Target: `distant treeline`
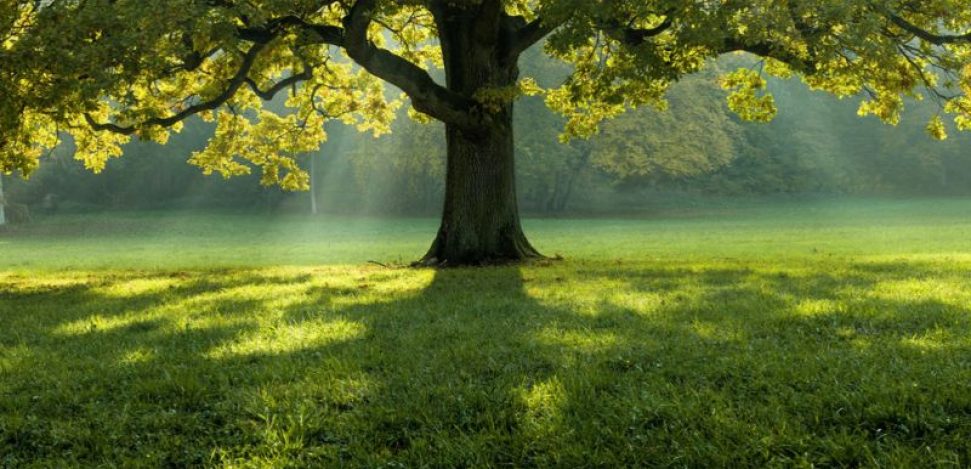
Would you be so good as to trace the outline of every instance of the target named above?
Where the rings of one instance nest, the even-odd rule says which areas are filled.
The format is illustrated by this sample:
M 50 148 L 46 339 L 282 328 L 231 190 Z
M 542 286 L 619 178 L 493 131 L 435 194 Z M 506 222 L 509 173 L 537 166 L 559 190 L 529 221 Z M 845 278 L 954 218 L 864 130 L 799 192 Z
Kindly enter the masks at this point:
M 857 118 L 855 99 L 838 101 L 795 82 L 773 81 L 770 87 L 781 113 L 771 124 L 742 123 L 728 111 L 714 71 L 682 81 L 671 91 L 669 111 L 638 109 L 604 125 L 602 133 L 588 141 L 558 142 L 562 120 L 549 112 L 538 98 L 524 98 L 517 109 L 517 139 L 519 192 L 523 208 L 532 213 L 627 211 L 661 200 L 707 196 L 763 196 L 780 194 L 931 195 L 971 195 L 971 135 L 953 132 L 949 141 L 933 141 L 924 130 L 927 122 L 938 110 L 932 102 L 914 102 L 899 126 L 889 127 L 872 118 Z M 208 124 L 194 120 L 165 146 L 140 142 L 127 146 L 125 157 L 111 161 L 101 175 L 92 175 L 71 157 L 70 141 L 49 157 L 27 183 L 7 177 L 7 199 L 39 211 L 73 211 L 89 209 L 225 208 L 288 211 L 309 211 L 311 193 L 291 193 L 259 186 L 259 173 L 227 180 L 219 176 L 203 176 L 198 169 L 185 163 L 191 153 L 202 148 L 213 130 Z M 313 189 L 320 211 L 341 213 L 414 214 L 434 213 L 440 208 L 444 183 L 444 132 L 439 124 L 419 124 L 402 115 L 391 134 L 376 139 L 336 123 L 330 129 L 330 140 L 318 153 L 301 157 L 304 168 L 313 168 Z M 559 74 L 555 69 L 538 71 L 550 81 Z

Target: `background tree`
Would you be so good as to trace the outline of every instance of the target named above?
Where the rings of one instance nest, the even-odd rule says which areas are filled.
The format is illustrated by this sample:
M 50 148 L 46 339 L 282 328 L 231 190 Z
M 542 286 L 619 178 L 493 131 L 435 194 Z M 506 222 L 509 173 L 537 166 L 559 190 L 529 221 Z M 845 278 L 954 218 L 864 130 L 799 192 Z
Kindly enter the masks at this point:
M 664 178 L 681 178 L 710 172 L 730 163 L 738 153 L 735 146 L 742 129 L 715 97 L 718 91 L 717 82 L 713 77 L 684 80 L 671 90 L 669 102 L 672 108 L 669 113 L 645 108 L 633 111 L 604 124 L 601 134 L 592 140 L 592 159 L 596 166 L 623 180 L 637 179 L 655 181 Z
M 564 119 L 550 112 L 541 97 L 535 96 L 524 99 L 519 106 L 515 121 L 515 128 L 518 136 L 515 147 L 517 158 L 517 176 L 521 190 L 520 198 L 527 207 L 535 211 L 549 213 L 559 213 L 565 210 L 576 187 L 582 178 L 592 176 L 590 160 L 591 148 L 589 141 L 575 139 L 568 142 L 560 142 L 559 137 L 563 129 Z
M 258 166 L 263 183 L 306 189 L 309 179 L 292 156 L 312 151 L 326 138 L 323 122 L 331 117 L 376 133 L 387 130 L 401 100 L 387 97 L 385 81 L 405 92 L 414 110 L 444 123 L 447 137 L 446 192 L 442 224 L 424 262 L 450 265 L 520 259 L 538 256 L 521 231 L 514 178 L 513 101 L 521 94 L 537 91 L 529 81 L 519 82 L 519 59 L 523 52 L 549 35 L 546 51 L 574 67 L 565 85 L 547 93 L 547 104 L 565 115 L 567 136 L 591 136 L 601 121 L 642 105 L 660 105 L 671 82 L 702 69 L 710 57 L 741 50 L 766 58 L 764 72 L 777 75 L 800 74 L 810 86 L 841 96 L 868 93 L 859 111 L 896 124 L 906 96 L 916 96 L 925 87 L 962 128 L 971 127 L 971 57 L 971 5 L 955 0 L 674 1 L 574 0 L 273 0 L 238 2 L 231 0 L 171 0 L 155 2 L 128 0 L 61 1 L 7 0 L 0 4 L 0 96 L 0 161 L 4 171 L 32 172 L 44 150 L 57 144 L 62 131 L 72 135 L 78 156 L 90 168 L 99 171 L 131 135 L 162 142 L 194 114 L 217 123 L 214 138 L 190 160 L 205 171 L 238 176 Z M 730 108 L 748 120 L 769 120 L 775 113 L 775 101 L 763 92 L 766 82 L 758 70 L 742 69 L 725 76 Z M 287 89 L 292 113 L 282 116 L 265 110 L 262 103 Z M 927 127 L 934 136 L 944 137 L 944 122 L 936 116 Z M 446 82 L 438 83 L 427 70 L 441 65 Z

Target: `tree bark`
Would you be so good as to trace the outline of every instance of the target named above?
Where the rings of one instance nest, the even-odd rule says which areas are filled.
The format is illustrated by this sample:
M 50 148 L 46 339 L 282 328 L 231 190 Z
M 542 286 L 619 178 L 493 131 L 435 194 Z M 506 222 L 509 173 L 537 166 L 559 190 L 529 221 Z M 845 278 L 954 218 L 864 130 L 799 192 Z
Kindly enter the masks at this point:
M 445 266 L 480 265 L 515 262 L 541 257 L 526 238 L 521 225 L 516 191 L 513 122 L 513 103 L 484 105 L 479 111 L 487 115 L 476 130 L 446 123 L 447 155 L 445 200 L 441 224 L 436 239 L 420 263 L 424 265 Z M 473 10 L 439 5 L 436 17 L 442 49 L 448 90 L 473 100 L 478 90 L 514 86 L 518 78 L 518 54 L 510 54 L 501 31 L 490 28 L 489 14 Z
M 422 262 L 426 265 L 446 266 L 479 265 L 514 262 L 541 257 L 525 237 L 520 221 L 516 191 L 512 127 L 510 118 L 507 124 L 488 129 L 487 135 L 470 137 L 453 128 L 447 128 L 447 165 L 445 203 L 440 227 L 436 238 Z

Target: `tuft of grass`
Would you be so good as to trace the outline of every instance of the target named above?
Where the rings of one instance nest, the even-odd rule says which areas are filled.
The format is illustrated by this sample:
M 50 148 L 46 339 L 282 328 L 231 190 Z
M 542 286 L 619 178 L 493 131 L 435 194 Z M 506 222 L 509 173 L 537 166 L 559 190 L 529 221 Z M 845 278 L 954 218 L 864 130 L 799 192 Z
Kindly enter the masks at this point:
M 358 227 L 327 220 L 276 219 L 280 240 L 269 239 L 264 219 L 192 216 L 177 218 L 184 231 L 121 228 L 139 215 L 103 216 L 101 239 L 67 236 L 81 225 L 54 221 L 0 238 L 5 267 L 0 270 L 0 466 L 213 466 L 232 467 L 383 466 L 968 466 L 971 462 L 971 264 L 965 204 L 898 204 L 819 209 L 828 216 L 811 219 L 774 209 L 685 220 L 532 221 L 533 240 L 571 258 L 551 265 L 434 271 L 326 262 L 334 252 L 385 245 L 385 260 L 420 245 L 408 230 L 376 229 L 374 224 L 419 228 L 427 221 L 360 221 Z M 288 242 L 313 238 L 311 228 L 335 235 L 286 252 Z M 306 262 L 285 262 L 312 250 L 319 256 Z M 49 248 L 59 256 L 29 250 Z

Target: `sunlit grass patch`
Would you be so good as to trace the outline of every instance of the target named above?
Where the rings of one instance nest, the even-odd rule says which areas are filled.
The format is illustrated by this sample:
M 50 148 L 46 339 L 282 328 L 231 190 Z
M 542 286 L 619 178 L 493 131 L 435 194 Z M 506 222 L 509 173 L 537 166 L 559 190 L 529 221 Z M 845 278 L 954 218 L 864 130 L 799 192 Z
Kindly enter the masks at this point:
M 337 320 L 323 323 L 286 323 L 270 325 L 256 332 L 245 337 L 240 337 L 230 343 L 222 345 L 210 351 L 206 356 L 217 359 L 238 356 L 293 353 L 297 351 L 324 346 L 330 343 L 355 339 L 363 335 L 364 329 L 359 323 L 342 320 Z
M 813 316 L 824 316 L 845 311 L 845 307 L 843 303 L 833 299 L 825 298 L 810 298 L 799 301 L 795 306 L 794 311 L 797 315 L 812 317 Z
M 140 317 L 136 316 L 119 316 L 105 317 L 98 314 L 59 325 L 52 329 L 51 332 L 56 335 L 71 336 L 76 336 L 86 334 L 97 334 L 109 332 L 124 328 L 133 326 L 138 327 L 139 324 L 150 324 Z
M 957 307 L 971 305 L 971 290 L 966 289 L 968 277 L 963 278 L 956 276 L 944 274 L 932 277 L 924 276 L 891 281 L 884 281 L 877 283 L 867 295 L 874 298 L 904 300 L 911 301 L 930 300 Z
M 527 382 L 519 391 L 521 399 L 526 408 L 523 418 L 523 424 L 528 427 L 533 427 L 533 432 L 553 434 L 557 431 L 563 431 L 559 426 L 564 422 L 563 409 L 566 403 L 567 391 L 558 378 L 554 377 L 545 381 L 537 382 Z
M 122 298 L 134 295 L 155 294 L 163 292 L 170 288 L 174 287 L 178 282 L 178 278 L 168 277 L 149 277 L 147 278 L 135 278 L 107 284 L 99 287 L 93 288 L 91 292 L 108 297 L 118 297 Z

